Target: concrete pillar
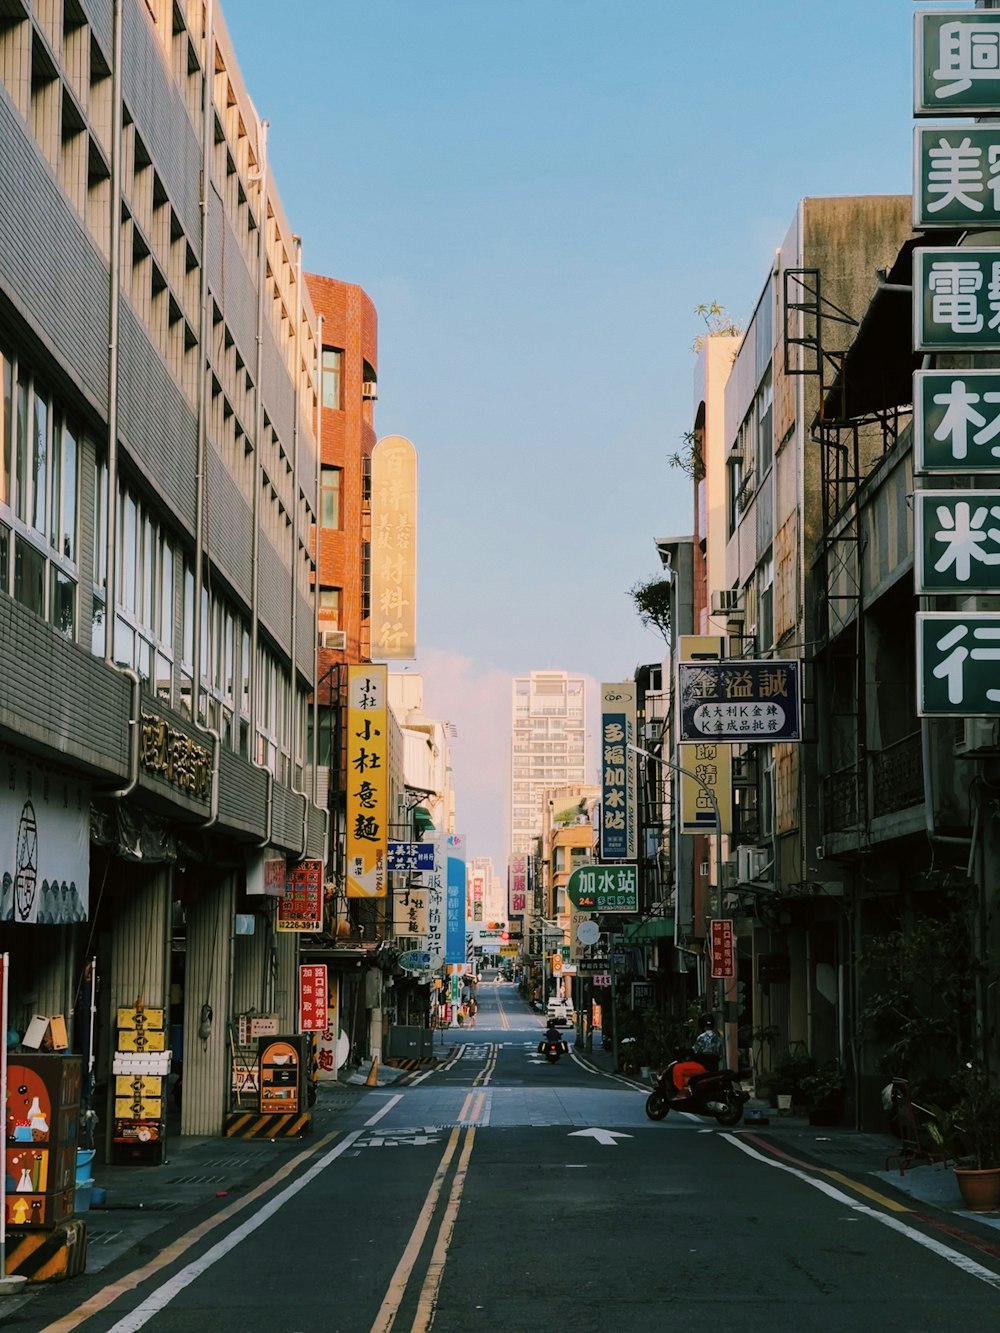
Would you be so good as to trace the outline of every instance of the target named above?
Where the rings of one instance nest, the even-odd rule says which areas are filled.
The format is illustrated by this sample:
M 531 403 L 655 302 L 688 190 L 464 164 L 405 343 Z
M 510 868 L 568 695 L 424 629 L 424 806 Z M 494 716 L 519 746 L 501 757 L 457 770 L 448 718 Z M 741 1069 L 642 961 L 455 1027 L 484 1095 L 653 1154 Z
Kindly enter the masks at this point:
M 282 932 L 275 935 L 276 971 L 274 993 L 274 1009 L 278 1015 L 279 1032 L 296 1033 L 298 1023 L 298 984 L 299 938 L 297 933 Z
M 255 917 L 255 930 L 253 935 L 245 936 L 234 937 L 233 977 L 233 1015 L 271 1012 L 273 986 L 273 956 L 274 936 L 272 922 L 268 915 L 259 913 Z
M 187 938 L 184 1004 L 184 1052 L 181 1130 L 183 1134 L 220 1135 L 228 1108 L 230 1074 L 228 1029 L 232 980 L 233 931 L 236 900 L 235 876 L 230 874 L 204 884 L 196 901 L 187 909 Z
M 122 863 L 115 871 L 118 882 L 115 906 L 111 922 L 111 961 L 108 991 L 110 1008 L 110 1030 L 115 1031 L 117 1008 L 132 1008 L 138 1001 L 148 1008 L 163 1008 L 165 1023 L 169 1006 L 169 958 L 173 868 L 165 865 L 149 868 Z

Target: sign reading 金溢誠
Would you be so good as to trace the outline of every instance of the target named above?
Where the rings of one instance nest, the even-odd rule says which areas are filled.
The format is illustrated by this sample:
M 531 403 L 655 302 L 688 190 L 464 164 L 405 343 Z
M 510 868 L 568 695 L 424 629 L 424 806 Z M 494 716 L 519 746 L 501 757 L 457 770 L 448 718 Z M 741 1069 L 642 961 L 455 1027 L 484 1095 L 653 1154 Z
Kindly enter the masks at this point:
M 801 741 L 800 664 L 797 660 L 726 660 L 722 662 L 678 663 L 677 694 L 680 706 L 679 739 L 685 741 L 711 739 L 721 742 Z

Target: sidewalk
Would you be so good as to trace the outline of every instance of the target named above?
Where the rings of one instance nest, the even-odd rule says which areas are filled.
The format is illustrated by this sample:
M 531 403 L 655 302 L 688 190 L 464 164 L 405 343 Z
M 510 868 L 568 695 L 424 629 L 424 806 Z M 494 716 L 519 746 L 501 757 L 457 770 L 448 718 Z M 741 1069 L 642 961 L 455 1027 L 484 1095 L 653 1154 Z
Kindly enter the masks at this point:
M 735 1131 L 777 1147 L 788 1157 L 841 1173 L 874 1177 L 873 1188 L 890 1188 L 918 1203 L 934 1207 L 1000 1231 L 1000 1213 L 990 1214 L 972 1213 L 965 1208 L 952 1170 L 939 1164 L 910 1165 L 901 1175 L 897 1163 L 885 1170 L 886 1158 L 901 1151 L 900 1141 L 888 1133 L 858 1131 L 840 1126 L 822 1128 L 810 1125 L 805 1117 L 781 1114 L 763 1101 L 751 1099 L 746 1108 L 761 1111 L 768 1120 L 767 1125 L 744 1121 Z M 601 1046 L 601 1035 L 596 1031 L 591 1051 L 580 1050 L 579 1054 L 604 1073 L 614 1073 L 612 1053 Z M 638 1087 L 644 1081 L 635 1078 L 626 1080 Z

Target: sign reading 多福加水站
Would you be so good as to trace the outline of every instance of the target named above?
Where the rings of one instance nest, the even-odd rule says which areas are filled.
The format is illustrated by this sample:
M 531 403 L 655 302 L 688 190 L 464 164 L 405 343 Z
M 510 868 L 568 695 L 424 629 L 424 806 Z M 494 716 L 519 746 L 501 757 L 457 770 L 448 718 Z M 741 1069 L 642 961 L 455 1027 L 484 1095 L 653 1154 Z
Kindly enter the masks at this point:
M 677 696 L 680 704 L 679 739 L 683 741 L 714 740 L 718 742 L 750 742 L 797 741 L 801 739 L 800 664 L 797 660 L 730 660 L 721 662 L 679 663 L 677 669 Z
M 914 428 L 914 466 L 917 473 L 981 474 L 1000 473 L 1000 370 L 932 370 L 915 372 L 913 384 Z
M 917 711 L 920 716 L 946 715 L 1000 717 L 1000 612 L 965 612 L 929 612 L 917 614 Z
M 913 251 L 913 350 L 924 352 L 981 351 L 1000 350 L 1000 248 L 928 247 Z
M 636 771 L 635 756 L 629 748 L 634 742 L 636 721 L 636 689 L 633 681 L 601 684 L 601 773 L 600 852 L 602 860 L 635 860 L 637 855 L 636 810 Z
M 1000 12 L 977 10 L 969 12 L 950 10 L 927 10 L 914 14 L 914 114 L 918 116 L 962 116 L 1000 114 Z
M 914 496 L 914 592 L 923 595 L 944 595 L 967 592 L 1000 593 L 1000 491 L 917 491 Z

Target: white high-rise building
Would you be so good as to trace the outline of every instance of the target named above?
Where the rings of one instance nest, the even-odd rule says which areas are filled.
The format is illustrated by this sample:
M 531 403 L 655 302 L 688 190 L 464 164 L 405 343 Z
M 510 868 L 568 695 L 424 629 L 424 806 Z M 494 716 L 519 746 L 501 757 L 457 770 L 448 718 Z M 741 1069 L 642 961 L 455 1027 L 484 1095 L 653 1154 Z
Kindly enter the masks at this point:
M 515 853 L 529 853 L 542 830 L 542 795 L 545 790 L 586 782 L 586 754 L 585 678 L 560 671 L 533 671 L 528 676 L 515 677 L 512 684 L 512 732 L 509 849 Z

